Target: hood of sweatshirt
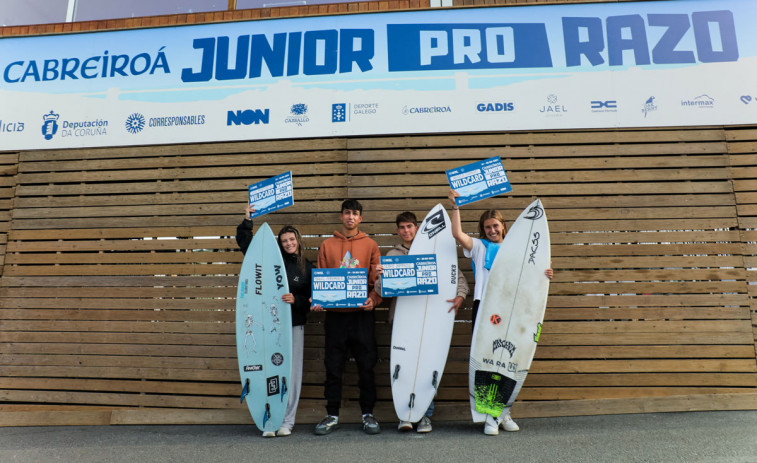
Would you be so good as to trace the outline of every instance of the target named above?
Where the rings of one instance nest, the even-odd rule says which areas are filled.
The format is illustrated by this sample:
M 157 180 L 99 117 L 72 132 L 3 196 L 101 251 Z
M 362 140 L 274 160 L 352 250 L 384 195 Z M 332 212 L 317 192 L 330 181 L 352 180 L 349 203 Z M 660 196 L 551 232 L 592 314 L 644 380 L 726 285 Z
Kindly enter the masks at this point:
M 336 237 L 342 240 L 351 240 L 355 241 L 358 240 L 368 238 L 368 235 L 361 231 L 360 231 L 355 235 L 351 237 L 347 237 L 340 232 L 335 230 L 333 234 L 335 238 Z

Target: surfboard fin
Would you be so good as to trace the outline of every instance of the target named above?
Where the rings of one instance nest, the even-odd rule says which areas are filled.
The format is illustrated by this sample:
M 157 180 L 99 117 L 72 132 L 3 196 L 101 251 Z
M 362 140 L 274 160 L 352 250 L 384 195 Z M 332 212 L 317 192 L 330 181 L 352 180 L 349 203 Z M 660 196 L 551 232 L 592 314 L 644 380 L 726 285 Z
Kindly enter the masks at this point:
M 398 378 L 399 373 L 400 369 L 400 365 L 398 363 L 395 367 L 395 370 L 392 377 L 393 377 L 393 381 L 396 381 Z
M 415 393 L 411 393 L 410 395 L 409 408 L 413 408 L 414 407 Z
M 433 389 L 437 389 L 438 375 L 438 371 L 434 371 L 433 373 L 432 382 L 432 386 L 435 388 Z
M 243 403 L 245 398 L 249 393 L 249 388 L 250 382 L 249 378 L 247 378 L 245 383 L 244 387 L 243 387 L 240 399 L 240 403 Z
M 282 376 L 282 384 L 280 396 L 282 402 L 284 401 L 284 397 L 288 390 L 286 379 L 287 378 Z
M 264 412 L 263 421 L 263 426 L 264 428 L 267 422 L 270 418 L 271 417 L 270 406 L 267 402 L 266 404 L 265 413 Z

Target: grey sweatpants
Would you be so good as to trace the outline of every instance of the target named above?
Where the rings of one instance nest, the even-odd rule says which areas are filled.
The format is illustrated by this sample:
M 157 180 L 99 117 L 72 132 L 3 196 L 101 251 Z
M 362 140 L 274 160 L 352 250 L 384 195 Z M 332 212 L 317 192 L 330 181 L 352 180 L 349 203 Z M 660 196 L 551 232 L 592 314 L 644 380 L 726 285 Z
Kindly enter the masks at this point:
M 292 372 L 289 383 L 289 395 L 288 402 L 283 422 L 281 427 L 284 428 L 292 429 L 295 423 L 295 418 L 301 391 L 303 371 L 304 333 L 304 326 L 292 326 Z

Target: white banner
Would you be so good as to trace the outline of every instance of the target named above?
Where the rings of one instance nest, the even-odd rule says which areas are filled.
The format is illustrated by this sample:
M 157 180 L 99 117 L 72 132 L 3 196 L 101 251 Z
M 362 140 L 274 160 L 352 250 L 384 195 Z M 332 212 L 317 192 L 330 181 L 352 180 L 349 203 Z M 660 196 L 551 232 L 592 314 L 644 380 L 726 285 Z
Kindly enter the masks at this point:
M 757 124 L 757 2 L 750 0 L 680 0 L 666 1 L 459 9 L 269 20 L 137 30 L 0 39 L 0 150 L 17 150 L 385 134 L 628 127 Z

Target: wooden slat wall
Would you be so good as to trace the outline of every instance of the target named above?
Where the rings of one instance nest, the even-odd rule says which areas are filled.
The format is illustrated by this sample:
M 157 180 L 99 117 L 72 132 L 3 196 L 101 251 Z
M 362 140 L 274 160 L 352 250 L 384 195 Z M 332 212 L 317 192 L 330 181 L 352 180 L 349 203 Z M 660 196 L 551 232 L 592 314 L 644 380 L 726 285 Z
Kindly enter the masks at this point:
M 10 225 L 12 202 L 15 186 L 15 176 L 17 171 L 18 157 L 18 153 L 0 153 L 0 276 L 2 275 L 8 232 Z
M 523 408 L 523 415 L 562 413 L 563 403 L 545 402 L 589 399 L 582 413 L 597 408 L 596 399 L 627 399 L 621 407 L 628 412 L 648 409 L 649 397 L 753 392 L 756 385 L 754 342 L 745 283 L 743 251 L 732 186 L 730 162 L 722 130 L 671 130 L 667 131 L 635 131 L 392 138 L 377 147 L 374 140 L 353 140 L 349 159 L 367 163 L 351 168 L 354 195 L 377 198 L 382 207 L 391 205 L 393 193 L 428 209 L 436 201 L 418 200 L 417 196 L 443 197 L 447 188 L 436 173 L 471 160 L 499 154 L 506 164 L 514 190 L 512 195 L 475 204 L 476 208 L 496 207 L 512 218 L 536 195 L 542 198 L 550 218 L 556 276 L 551 292 L 542 343 L 521 399 L 543 401 L 538 408 Z M 463 374 L 444 380 L 460 388 L 454 398 L 465 400 L 465 361 L 468 343 L 467 330 L 458 333 L 448 370 Z M 472 232 L 481 210 L 471 208 L 462 214 Z M 418 185 L 391 192 L 383 186 L 411 183 Z M 368 162 L 380 158 L 387 162 Z
M 755 138 L 757 127 L 734 129 L 631 130 L 352 138 L 29 152 L 19 154 L 5 264 L 0 284 L 0 425 L 146 423 L 250 423 L 249 415 L 239 402 L 234 340 L 234 292 L 241 257 L 232 238 L 245 204 L 248 183 L 291 169 L 295 177 L 296 205 L 266 218 L 274 227 L 293 222 L 305 233 L 309 257 L 313 258 L 320 241 L 338 227 L 337 214 L 342 197 L 357 197 L 365 206 L 363 227 L 385 249 L 395 243 L 393 217 L 408 207 L 421 217 L 447 194 L 445 169 L 496 155 L 503 158 L 514 192 L 463 208 L 464 229 L 474 232 L 481 208 L 500 208 L 511 221 L 534 197 L 541 197 L 550 220 L 555 275 L 538 355 L 513 414 L 519 417 L 705 409 L 757 408 L 757 362 L 755 358 Z M 470 341 L 470 310 L 460 312 L 438 401 L 437 419 L 467 419 L 467 354 Z M 306 329 L 306 370 L 298 423 L 315 422 L 323 416 L 322 316 L 314 315 Z M 379 419 L 393 421 L 388 370 L 390 328 L 384 308 L 378 311 L 379 366 Z M 346 381 L 344 420 L 357 419 L 357 376 L 350 364 Z M 471 282 L 470 263 L 460 260 Z
M 733 173 L 733 182 L 739 221 L 739 227 L 744 245 L 744 263 L 748 285 L 752 321 L 755 343 L 755 348 L 757 352 L 757 130 L 751 127 L 729 129 L 726 133 L 729 141 L 728 145 Z
M 337 215 L 320 213 L 338 208 L 336 199 L 346 195 L 346 165 L 345 140 L 277 142 L 21 153 L 12 236 L 0 292 L 2 306 L 0 344 L 4 353 L 0 374 L 3 401 L 21 404 L 61 404 L 87 410 L 92 406 L 201 408 L 238 410 L 236 352 L 234 345 L 234 294 L 241 256 L 232 237 L 246 205 L 246 185 L 291 168 L 296 178 L 297 206 L 268 218 L 271 223 L 280 225 L 296 218 L 304 233 L 330 233 Z M 308 239 L 308 245 L 316 248 L 321 239 Z

